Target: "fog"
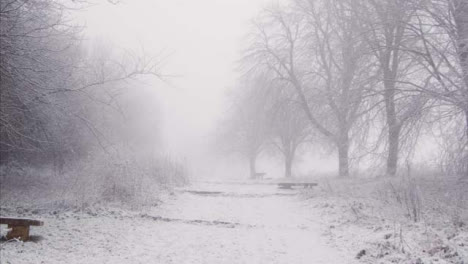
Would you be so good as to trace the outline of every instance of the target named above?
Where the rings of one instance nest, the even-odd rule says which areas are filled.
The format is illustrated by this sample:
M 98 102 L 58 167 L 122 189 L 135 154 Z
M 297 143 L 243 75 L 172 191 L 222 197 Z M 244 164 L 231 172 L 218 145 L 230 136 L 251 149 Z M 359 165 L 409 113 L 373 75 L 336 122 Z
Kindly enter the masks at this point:
M 459 264 L 468 262 L 468 20 L 467 0 L 47 0 L 0 0 L 0 264 L 7 263 L 308 263 L 346 264 L 351 263 L 448 263 Z
M 169 148 L 181 154 L 192 149 L 190 145 L 203 140 L 215 127 L 216 122 L 225 109 L 223 102 L 228 87 L 233 85 L 238 75 L 235 70 L 242 44 L 242 38 L 248 28 L 250 19 L 260 7 L 261 1 L 256 4 L 251 1 L 232 1 L 228 4 L 217 1 L 202 1 L 195 3 L 191 1 L 133 1 L 113 6 L 105 3 L 89 9 L 84 16 L 88 27 L 87 34 L 91 38 L 103 38 L 122 48 L 129 49 L 143 49 L 162 54 L 164 61 L 164 73 L 168 75 L 165 82 L 149 81 L 145 85 L 158 90 L 159 100 L 164 110 L 165 137 Z
M 250 26 L 250 21 L 266 2 L 265 0 L 247 1 L 143 1 L 139 0 L 112 5 L 101 3 L 88 8 L 80 14 L 80 19 L 86 23 L 86 37 L 90 39 L 103 39 L 122 49 L 144 50 L 154 54 L 161 54 L 165 73 L 169 76 L 162 81 L 148 80 L 143 84 L 158 91 L 154 95 L 156 104 L 160 104 L 163 115 L 163 145 L 170 152 L 186 158 L 195 166 L 195 170 L 206 169 L 205 159 L 210 158 L 211 142 L 209 137 L 213 135 L 217 122 L 226 110 L 226 93 L 228 88 L 233 86 L 240 74 L 236 70 L 243 45 L 243 39 Z M 201 161 L 204 166 L 197 166 Z
M 162 115 L 160 119 L 163 139 L 156 138 L 153 144 L 163 146 L 166 151 L 187 160 L 196 177 L 221 177 L 219 172 L 233 171 L 229 177 L 244 177 L 248 172 L 242 165 L 243 161 L 231 156 L 227 158 L 218 156 L 213 138 L 219 128 L 219 122 L 230 106 L 227 97 L 229 90 L 236 86 L 241 74 L 239 68 L 243 50 L 247 48 L 246 40 L 249 30 L 253 27 L 252 22 L 262 9 L 272 4 L 266 0 L 244 1 L 139 1 L 123 2 L 115 5 L 105 2 L 94 4 L 77 13 L 78 23 L 85 25 L 84 38 L 89 41 L 102 41 L 118 49 L 131 50 L 143 53 L 158 54 L 161 62 L 164 76 L 163 80 L 146 79 L 131 88 L 137 90 L 142 86 L 155 91 L 148 96 L 154 97 L 154 104 L 158 105 Z M 297 165 L 298 172 L 307 174 L 336 172 L 337 166 L 329 153 L 315 149 L 309 151 Z M 261 162 L 260 167 L 276 177 L 280 177 L 282 173 L 277 173 L 281 168 L 276 161 L 267 156 Z M 422 145 L 435 145 L 431 139 L 426 139 Z M 434 158 L 429 155 L 417 160 Z

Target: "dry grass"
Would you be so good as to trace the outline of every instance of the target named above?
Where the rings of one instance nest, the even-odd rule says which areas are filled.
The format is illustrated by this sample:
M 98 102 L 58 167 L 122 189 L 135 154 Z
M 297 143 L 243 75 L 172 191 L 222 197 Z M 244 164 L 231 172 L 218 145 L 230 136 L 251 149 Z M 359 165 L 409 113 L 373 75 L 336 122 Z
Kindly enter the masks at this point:
M 113 156 L 99 156 L 77 162 L 67 168 L 63 173 L 58 174 L 49 166 L 38 167 L 4 166 L 0 167 L 0 206 L 5 207 L 40 208 L 48 208 L 55 210 L 66 207 L 83 208 L 99 203 L 103 204 L 109 203 L 135 207 L 156 204 L 160 202 L 160 196 L 170 192 L 173 187 L 184 184 L 188 181 L 186 166 L 166 156 L 151 160 L 124 158 Z

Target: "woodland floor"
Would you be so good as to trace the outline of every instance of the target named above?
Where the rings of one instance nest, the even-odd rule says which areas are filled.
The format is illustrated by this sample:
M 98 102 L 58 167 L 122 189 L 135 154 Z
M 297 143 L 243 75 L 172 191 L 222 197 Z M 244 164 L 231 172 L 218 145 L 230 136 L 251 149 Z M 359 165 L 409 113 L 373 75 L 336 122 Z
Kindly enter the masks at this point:
M 31 232 L 35 241 L 25 243 L 16 241 L 0 242 L 0 263 L 217 263 L 289 263 L 340 264 L 355 263 L 354 252 L 346 252 L 332 245 L 321 225 L 310 211 L 314 209 L 307 205 L 307 201 L 296 190 L 280 191 L 273 185 L 198 184 L 187 190 L 179 190 L 160 206 L 142 209 L 136 211 L 105 207 L 105 208 L 92 207 L 82 210 L 40 211 L 27 208 L 20 210 L 2 207 L 2 215 L 30 217 L 41 219 L 46 223 L 43 227 L 32 227 Z
M 0 263 L 162 263 L 217 263 L 346 264 L 356 263 L 377 264 L 468 264 L 468 181 L 432 179 L 424 178 L 424 181 L 385 180 L 379 179 L 319 180 L 319 185 L 311 190 L 280 190 L 274 185 L 251 183 L 200 183 L 177 190 L 163 199 L 161 204 L 133 209 L 105 204 L 80 208 L 52 205 L 42 207 L 38 205 L 18 206 L 13 198 L 11 203 L 4 199 L 0 208 L 0 215 L 42 219 L 46 224 L 42 227 L 32 227 L 33 241 L 24 243 L 19 241 L 0 241 Z M 412 219 L 411 212 L 418 212 L 418 221 Z M 3 225 L 0 229 L 1 234 L 7 233 Z

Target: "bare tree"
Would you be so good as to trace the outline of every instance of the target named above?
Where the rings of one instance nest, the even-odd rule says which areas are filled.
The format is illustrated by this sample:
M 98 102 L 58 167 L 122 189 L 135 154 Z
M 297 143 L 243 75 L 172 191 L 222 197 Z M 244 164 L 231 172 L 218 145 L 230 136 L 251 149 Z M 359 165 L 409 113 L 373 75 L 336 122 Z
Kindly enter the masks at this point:
M 62 156 L 57 152 L 68 148 L 67 143 L 80 141 L 69 139 L 80 134 L 77 129 L 67 131 L 64 127 L 77 127 L 69 123 L 71 119 L 97 134 L 88 118 L 77 111 L 71 106 L 83 105 L 86 97 L 91 97 L 92 90 L 104 84 L 113 84 L 130 79 L 143 74 L 159 75 L 159 65 L 152 56 L 138 56 L 127 53 L 124 60 L 115 60 L 112 56 L 98 62 L 95 56 L 87 56 L 80 37 L 80 27 L 70 24 L 69 16 L 73 9 L 64 4 L 72 5 L 75 9 L 81 7 L 82 3 L 66 3 L 58 1 L 36 0 L 29 1 L 17 0 L 0 1 L 0 101 L 0 149 L 2 160 L 11 156 L 27 158 L 31 161 L 33 156 L 42 159 L 52 155 L 57 158 Z
M 288 178 L 292 177 L 292 168 L 299 149 L 302 145 L 304 145 L 311 136 L 310 126 L 302 110 L 300 105 L 290 93 L 283 88 L 278 90 L 273 97 L 274 102 L 271 107 L 270 113 L 271 119 L 272 117 L 271 132 L 272 144 L 282 155 L 284 159 L 284 176 Z
M 364 38 L 368 45 L 378 64 L 382 90 L 377 89 L 381 86 L 376 85 L 376 93 L 383 97 L 383 102 L 385 106 L 385 110 L 387 137 L 387 150 L 386 175 L 393 176 L 397 173 L 402 134 L 407 134 L 404 129 L 411 130 L 411 119 L 418 119 L 427 100 L 421 93 L 415 92 L 412 86 L 406 83 L 414 82 L 423 87 L 427 85 L 430 78 L 425 77 L 421 72 L 421 68 L 406 50 L 417 41 L 407 25 L 412 22 L 419 8 L 417 1 L 371 0 L 356 1 L 353 7 L 356 15 L 360 20 Z
M 234 92 L 231 97 L 232 106 L 226 120 L 221 124 L 220 145 L 224 147 L 227 152 L 233 153 L 237 153 L 244 157 L 248 160 L 250 177 L 254 178 L 257 172 L 256 164 L 258 156 L 261 152 L 267 140 L 268 130 L 268 120 L 267 115 L 268 105 L 268 90 L 269 80 L 264 76 L 254 76 L 256 77 L 243 79 L 240 86 Z
M 0 2 L 0 43 L 1 47 L 0 66 L 0 96 L 1 100 L 0 117 L 0 133 L 1 137 L 0 146 L 4 156 L 14 150 L 33 151 L 42 147 L 49 141 L 45 134 L 44 123 L 37 107 L 48 102 L 43 95 L 61 84 L 59 76 L 70 76 L 69 58 L 64 51 L 73 47 L 76 28 L 65 27 L 63 5 L 50 1 L 25 1 L 13 0 Z
M 456 115 L 460 115 L 464 116 L 465 122 L 464 142 L 459 154 L 464 164 L 468 164 L 468 69 L 468 2 L 465 0 L 426 0 L 417 14 L 417 20 L 411 24 L 412 33 L 419 39 L 418 45 L 415 45 L 409 49 L 418 60 L 420 64 L 432 78 L 430 85 L 423 86 L 412 83 L 415 89 L 435 99 L 440 102 L 440 110 L 446 113 L 442 116 L 451 120 Z M 467 169 L 464 173 L 468 173 Z
M 246 55 L 246 60 L 254 63 L 258 67 L 266 68 L 275 74 L 277 78 L 290 84 L 294 89 L 303 110 L 308 120 L 313 127 L 332 142 L 338 148 L 339 172 L 340 176 L 345 177 L 349 175 L 349 165 L 350 131 L 362 112 L 361 106 L 366 94 L 369 74 L 374 69 L 365 58 L 366 43 L 360 41 L 359 22 L 350 11 L 352 3 L 347 1 L 318 1 L 296 1 L 294 5 L 288 8 L 280 7 L 268 9 L 255 25 L 254 41 Z

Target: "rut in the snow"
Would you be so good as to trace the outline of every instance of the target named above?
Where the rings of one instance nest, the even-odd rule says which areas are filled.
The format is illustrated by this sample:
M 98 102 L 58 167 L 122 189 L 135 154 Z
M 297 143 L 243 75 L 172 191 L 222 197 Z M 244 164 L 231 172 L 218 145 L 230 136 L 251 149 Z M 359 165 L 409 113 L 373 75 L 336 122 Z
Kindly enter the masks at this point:
M 181 192 L 183 192 L 195 195 L 206 196 L 210 196 L 231 197 L 252 198 L 260 198 L 276 196 L 294 196 L 298 194 L 296 193 L 267 193 L 263 194 L 243 193 L 224 192 L 216 191 L 209 191 L 189 190 L 184 190 Z
M 242 227 L 253 228 L 258 227 L 257 225 L 243 224 L 235 222 L 231 222 L 216 220 L 211 221 L 198 219 L 186 219 L 172 218 L 157 216 L 152 216 L 147 214 L 143 214 L 142 213 L 141 218 L 148 219 L 156 221 L 169 222 L 175 222 L 189 224 L 207 225 L 212 226 L 216 226 L 229 228 Z

